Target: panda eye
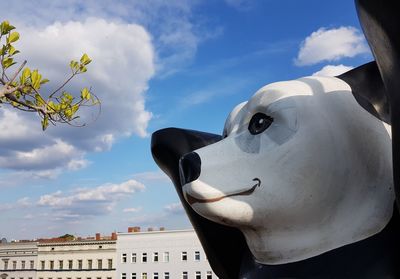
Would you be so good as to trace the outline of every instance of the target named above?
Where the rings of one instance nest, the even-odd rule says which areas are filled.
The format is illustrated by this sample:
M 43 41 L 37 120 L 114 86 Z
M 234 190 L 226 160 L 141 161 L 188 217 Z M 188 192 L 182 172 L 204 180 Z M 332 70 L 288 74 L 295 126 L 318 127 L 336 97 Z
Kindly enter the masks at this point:
M 273 122 L 273 118 L 263 113 L 257 113 L 253 115 L 249 123 L 248 129 L 251 134 L 256 135 L 261 133 L 267 129 L 272 123 Z

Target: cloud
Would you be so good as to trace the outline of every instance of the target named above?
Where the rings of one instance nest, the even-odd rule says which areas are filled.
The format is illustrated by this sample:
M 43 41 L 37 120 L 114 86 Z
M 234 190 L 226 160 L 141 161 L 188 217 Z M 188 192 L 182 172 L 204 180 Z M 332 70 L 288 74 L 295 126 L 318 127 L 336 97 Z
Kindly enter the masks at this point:
M 7 9 L 0 10 L 0 18 L 6 18 L 17 24 L 23 23 L 34 26 L 45 26 L 56 22 L 81 21 L 87 18 L 93 17 L 102 18 L 108 21 L 131 23 L 135 23 L 144 27 L 152 34 L 158 55 L 157 65 L 159 70 L 165 74 L 176 71 L 190 63 L 196 52 L 198 45 L 206 36 L 209 31 L 204 31 L 199 25 L 194 23 L 192 9 L 200 1 L 188 0 L 171 0 L 167 1 L 153 0 L 132 0 L 128 1 L 122 0 L 104 0 L 100 1 L 92 0 L 83 1 L 77 0 L 62 1 L 40 0 L 34 0 L 27 2 L 23 0 L 14 0 L 7 5 Z
M 342 64 L 338 65 L 327 65 L 325 66 L 320 70 L 312 74 L 314 76 L 337 76 L 346 72 L 354 68 L 355 67 L 350 66 L 346 66 Z
M 135 24 L 119 23 L 97 18 L 89 18 L 82 22 L 70 21 L 63 23 L 57 22 L 39 29 L 28 26 L 19 26 L 18 31 L 22 34 L 17 48 L 21 50 L 20 59 L 27 59 L 29 67 L 40 69 L 45 77 L 51 80 L 50 86 L 43 88 L 49 90 L 62 82 L 68 76 L 68 64 L 71 59 L 78 59 L 85 51 L 93 60 L 86 74 L 78 77 L 70 83 L 69 92 L 79 92 L 79 88 L 89 85 L 102 101 L 102 110 L 98 120 L 85 128 L 51 127 L 43 134 L 40 130 L 40 121 L 36 115 L 12 110 L 3 107 L 0 112 L 0 127 L 2 131 L 0 138 L 0 167 L 16 170 L 39 170 L 44 171 L 59 169 L 77 170 L 85 167 L 90 163 L 84 158 L 87 152 L 109 150 L 117 138 L 135 135 L 143 137 L 147 136 L 147 127 L 152 115 L 145 107 L 145 93 L 148 87 L 148 83 L 155 73 L 155 55 L 150 34 L 142 26 Z M 82 111 L 82 117 L 88 121 L 92 120 L 91 111 Z
M 232 7 L 240 11 L 246 11 L 251 10 L 254 6 L 254 0 L 225 0 L 225 2 L 227 5 Z
M 142 207 L 138 207 L 136 208 L 127 208 L 123 209 L 123 212 L 126 213 L 137 213 L 141 211 L 142 209 Z
M 176 202 L 178 203 L 173 203 L 165 205 L 162 211 L 157 212 L 153 213 L 143 213 L 139 215 L 132 217 L 127 220 L 129 223 L 137 225 L 143 227 L 164 227 L 166 226 L 171 228 L 173 227 L 177 228 L 190 227 L 190 223 L 180 202 Z
M 165 209 L 168 213 L 176 215 L 177 214 L 183 214 L 184 212 L 184 210 L 182 205 L 179 201 L 178 203 L 175 203 L 169 204 L 164 207 Z
M 311 65 L 316 64 L 322 61 L 336 61 L 345 57 L 353 57 L 362 54 L 369 53 L 369 49 L 367 45 L 364 37 L 359 30 L 350 26 L 342 27 L 330 29 L 321 28 L 314 32 L 303 41 L 300 48 L 297 58 L 295 60 L 295 64 L 299 66 Z
M 170 182 L 170 180 L 166 174 L 161 171 L 155 171 L 151 172 L 145 172 L 134 174 L 133 177 L 136 180 L 140 181 L 144 183 L 159 182 Z
M 81 188 L 65 194 L 61 190 L 51 194 L 42 195 L 38 200 L 37 205 L 51 209 L 56 220 L 68 219 L 68 220 L 101 215 L 109 214 L 115 206 L 116 202 L 126 198 L 139 191 L 143 191 L 146 187 L 144 185 L 134 180 L 129 180 L 120 184 L 108 184 L 96 187 L 97 188 Z
M 17 209 L 23 208 L 27 208 L 32 206 L 33 205 L 29 197 L 24 197 L 14 202 L 16 203 L 4 203 L 0 204 L 0 211 L 5 211 Z

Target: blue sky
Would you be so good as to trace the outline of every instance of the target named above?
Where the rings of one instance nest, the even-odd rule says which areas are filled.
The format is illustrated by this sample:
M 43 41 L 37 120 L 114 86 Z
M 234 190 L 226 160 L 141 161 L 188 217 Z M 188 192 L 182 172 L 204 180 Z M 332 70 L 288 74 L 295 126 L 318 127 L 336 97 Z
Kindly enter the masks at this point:
M 85 236 L 98 232 L 109 234 L 114 231 L 126 231 L 128 226 L 179 228 L 189 228 L 190 224 L 168 179 L 159 171 L 150 154 L 150 134 L 164 127 L 180 127 L 221 134 L 226 116 L 235 105 L 246 100 L 261 86 L 276 81 L 292 79 L 315 74 L 334 75 L 367 62 L 372 58 L 360 28 L 352 1 L 282 0 L 186 0 L 84 1 L 16 0 L 0 11 L 0 20 L 8 19 L 22 35 L 17 47 L 21 50 L 20 59 L 27 59 L 31 68 L 39 68 L 51 81 L 47 91 L 64 79 L 69 61 L 78 58 L 86 51 L 93 60 L 87 74 L 73 81 L 68 90 L 75 92 L 83 86 L 90 85 L 103 102 L 103 111 L 98 120 L 85 128 L 49 127 L 45 133 L 41 132 L 40 122 L 36 115 L 17 112 L 4 106 L 0 108 L 0 225 L 0 237 L 11 239 L 27 239 L 56 236 L 69 233 Z

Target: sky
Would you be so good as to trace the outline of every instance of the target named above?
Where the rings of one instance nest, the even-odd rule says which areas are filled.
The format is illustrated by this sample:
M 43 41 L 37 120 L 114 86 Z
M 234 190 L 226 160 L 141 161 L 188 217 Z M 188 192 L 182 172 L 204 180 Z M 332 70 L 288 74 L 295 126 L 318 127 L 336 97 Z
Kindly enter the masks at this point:
M 251 97 L 259 88 L 271 82 L 289 80 L 311 75 L 336 75 L 373 60 L 359 24 L 353 2 L 346 0 L 329 1 L 311 0 L 168 0 L 62 0 L 13 0 L 0 10 L 0 21 L 7 20 L 16 27 L 21 36 L 16 46 L 21 52 L 18 56 L 19 61 L 27 60 L 31 69 L 39 69 L 51 82 L 42 89 L 50 91 L 67 78 L 69 61 L 87 53 L 93 60 L 85 75 L 80 75 L 67 86 L 71 94 L 88 85 L 102 101 L 102 111 L 97 120 L 92 122 L 90 112 L 85 112 L 89 126 L 78 128 L 60 125 L 50 127 L 43 133 L 38 115 L 14 110 L 2 104 L 0 113 L 0 238 L 15 239 L 30 239 L 59 236 L 68 233 L 81 236 L 95 235 L 96 231 L 108 236 L 113 232 L 126 232 L 129 226 L 175 229 L 191 228 L 172 184 L 154 163 L 150 151 L 151 134 L 158 129 L 176 127 L 221 134 L 226 117 L 235 106 Z

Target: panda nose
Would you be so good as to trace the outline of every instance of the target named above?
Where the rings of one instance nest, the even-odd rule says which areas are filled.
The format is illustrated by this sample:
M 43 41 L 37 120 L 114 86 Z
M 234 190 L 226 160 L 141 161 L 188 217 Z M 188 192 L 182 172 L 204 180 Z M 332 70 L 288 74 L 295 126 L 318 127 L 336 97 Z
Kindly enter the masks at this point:
M 190 152 L 192 153 L 188 153 L 181 157 L 179 161 L 179 168 L 180 178 L 181 184 L 182 186 L 195 180 L 200 176 L 201 168 L 201 160 L 199 156 L 196 152 Z

